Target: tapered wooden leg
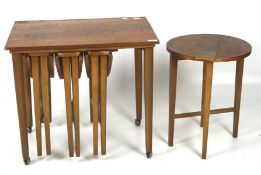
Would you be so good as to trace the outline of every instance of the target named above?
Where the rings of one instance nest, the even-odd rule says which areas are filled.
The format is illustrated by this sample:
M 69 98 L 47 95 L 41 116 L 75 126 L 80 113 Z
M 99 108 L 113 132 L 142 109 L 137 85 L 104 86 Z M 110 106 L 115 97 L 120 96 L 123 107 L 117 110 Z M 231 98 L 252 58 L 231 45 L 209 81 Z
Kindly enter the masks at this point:
M 16 95 L 17 103 L 17 107 L 19 123 L 20 135 L 22 151 L 23 159 L 26 165 L 28 165 L 30 162 L 29 152 L 28 141 L 27 127 L 26 118 L 25 100 L 24 77 L 23 78 L 24 73 L 23 66 L 24 62 L 22 56 L 19 54 L 14 54 L 12 55 L 13 65 L 14 76 Z
M 44 123 L 44 116 L 43 103 L 42 90 L 42 81 L 40 81 L 41 85 L 40 83 L 40 93 L 41 91 L 40 96 L 40 107 L 41 119 L 41 123 Z M 40 75 L 40 80 L 41 78 L 41 73 Z
M 138 127 L 139 126 L 142 118 L 142 49 L 134 49 L 135 61 L 135 83 L 136 101 L 136 118 L 135 123 Z
M 92 86 L 91 81 L 92 83 L 91 76 L 91 66 L 90 59 L 89 55 L 85 55 L 84 61 L 85 61 L 86 72 L 87 76 L 89 79 L 89 95 L 90 111 L 90 120 L 91 124 L 93 122 L 92 111 L 92 100 L 91 102 L 92 96 Z
M 90 121 L 93 122 L 93 115 L 92 108 L 93 110 L 92 105 L 92 100 L 91 102 L 92 96 L 92 80 L 90 79 L 92 79 L 90 75 L 89 80 L 89 91 L 90 105 Z
M 44 119 L 45 131 L 46 145 L 46 149 L 47 155 L 51 155 L 51 148 L 50 129 L 50 121 L 51 117 L 50 98 L 50 75 L 48 65 L 48 57 L 46 56 L 44 56 L 40 58 L 41 62 L 41 67 L 42 85 L 42 95 L 43 105 Z
M 177 77 L 178 64 L 178 60 L 174 58 L 174 57 L 171 53 L 170 60 L 170 64 L 169 81 L 169 138 L 168 142 L 169 146 L 173 146 L 174 135 L 175 113 L 176 95 Z
M 101 125 L 101 71 L 100 70 L 101 60 L 100 58 L 99 61 L 99 75 L 98 88 L 99 86 L 98 91 L 98 121 Z M 99 57 L 101 58 L 101 56 Z
M 75 136 L 75 144 L 76 156 L 79 157 L 80 155 L 80 135 L 79 118 L 79 80 L 78 82 L 79 76 L 79 61 L 78 57 L 74 57 L 71 59 L 72 63 L 72 79 L 73 97 L 73 116 L 74 120 Z
M 49 71 L 49 80 L 48 78 L 49 84 L 48 82 L 49 86 L 49 104 L 50 114 L 49 121 L 51 124 L 52 120 L 52 114 L 51 99 L 51 78 L 54 77 L 54 67 L 53 58 L 48 57 L 50 58 L 48 59 L 49 67 L 48 65 Z
M 70 58 L 63 58 L 63 66 L 64 82 L 65 94 L 66 108 L 67 122 L 68 140 L 69 152 L 69 156 L 72 157 L 74 156 L 74 152 L 73 137 L 73 129 L 72 122 L 73 118 L 71 98 L 71 67 Z
M 152 129 L 153 121 L 152 123 L 153 107 L 153 48 L 145 48 L 144 51 L 144 77 L 145 105 L 145 120 L 146 140 L 146 153 L 148 158 L 150 158 L 152 155 Z
M 106 111 L 107 93 L 107 56 L 101 56 L 100 59 L 100 94 L 100 98 L 101 112 L 100 110 L 101 116 L 101 151 L 102 155 L 105 155 L 106 153 Z
M 28 71 L 27 64 L 28 58 L 25 57 L 23 60 L 25 61 L 23 65 L 24 73 L 24 77 L 25 99 L 26 112 L 27 120 L 27 127 L 28 133 L 31 133 L 33 124 L 32 119 L 32 110 L 31 93 L 31 87 L 30 72 Z
M 95 55 L 92 55 L 90 59 L 91 59 L 91 74 L 92 98 L 91 100 L 92 104 L 92 108 L 93 126 L 93 151 L 94 155 L 98 155 L 98 114 L 99 110 L 98 99 L 98 90 L 99 72 L 99 57 Z
M 202 159 L 206 159 L 207 149 L 208 132 L 209 124 L 210 105 L 211 99 L 212 81 L 213 73 L 213 63 L 209 63 L 207 62 L 203 64 L 205 64 L 204 77 L 205 81 L 204 82 L 204 91 L 202 95 L 203 95 L 204 102 L 203 103 L 204 106 L 203 107 L 202 106 L 203 110 L 202 112 L 204 116 L 203 125 L 203 138 L 202 155 Z
M 205 88 L 204 83 L 205 85 L 206 77 L 204 76 L 204 72 L 206 71 L 206 64 L 203 63 L 203 73 L 202 88 L 202 94 L 203 94 L 204 94 Z M 201 106 L 201 111 L 203 111 L 204 101 L 205 101 L 204 96 L 202 95 Z M 202 113 L 200 123 L 200 127 L 203 127 L 204 113 Z
M 236 71 L 235 89 L 234 110 L 234 114 L 233 129 L 233 137 L 236 138 L 237 138 L 238 134 L 239 116 L 240 114 L 240 108 L 241 96 L 242 86 L 243 74 L 244 64 L 244 60 L 239 60 L 238 62 L 237 60 Z
M 32 57 L 32 68 L 33 84 L 34 100 L 35 116 L 36 134 L 37 146 L 37 150 L 38 156 L 41 156 L 42 154 L 42 141 L 41 124 L 41 103 L 40 99 L 41 95 L 41 91 L 40 86 L 41 86 L 40 69 L 40 64 L 39 57 Z

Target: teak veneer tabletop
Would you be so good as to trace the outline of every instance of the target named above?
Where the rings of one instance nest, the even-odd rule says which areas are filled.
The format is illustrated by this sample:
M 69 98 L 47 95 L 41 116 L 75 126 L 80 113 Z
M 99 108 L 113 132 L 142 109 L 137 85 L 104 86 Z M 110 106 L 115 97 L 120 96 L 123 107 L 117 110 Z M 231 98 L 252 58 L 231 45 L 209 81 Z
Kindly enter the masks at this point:
M 194 60 L 197 61 L 220 62 L 229 61 L 233 61 L 244 58 L 250 55 L 252 48 L 250 44 L 243 40 L 234 37 L 222 35 L 210 34 L 196 34 L 192 35 L 181 36 L 174 38 L 167 43 L 167 50 L 172 53 L 180 59 Z
M 94 50 L 106 48 L 106 49 L 131 47 L 136 48 L 152 46 L 159 43 L 158 39 L 146 18 L 144 17 L 136 17 L 134 18 L 115 18 L 93 19 L 53 20 L 27 21 L 17 21 L 14 25 L 6 45 L 4 49 L 15 52 L 24 51 L 51 51 L 77 49 Z

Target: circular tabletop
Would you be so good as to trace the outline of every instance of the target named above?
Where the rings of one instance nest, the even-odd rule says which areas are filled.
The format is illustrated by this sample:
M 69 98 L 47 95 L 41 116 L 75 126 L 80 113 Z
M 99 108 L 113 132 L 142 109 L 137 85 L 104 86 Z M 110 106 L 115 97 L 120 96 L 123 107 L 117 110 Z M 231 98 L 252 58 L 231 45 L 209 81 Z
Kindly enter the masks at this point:
M 234 37 L 222 35 L 210 34 L 196 34 L 194 35 L 187 35 L 174 38 L 168 41 L 167 46 L 167 50 L 177 59 L 194 60 L 196 61 L 215 62 L 236 61 L 237 60 L 243 59 L 250 55 L 252 49 L 251 45 L 247 42 L 243 40 Z

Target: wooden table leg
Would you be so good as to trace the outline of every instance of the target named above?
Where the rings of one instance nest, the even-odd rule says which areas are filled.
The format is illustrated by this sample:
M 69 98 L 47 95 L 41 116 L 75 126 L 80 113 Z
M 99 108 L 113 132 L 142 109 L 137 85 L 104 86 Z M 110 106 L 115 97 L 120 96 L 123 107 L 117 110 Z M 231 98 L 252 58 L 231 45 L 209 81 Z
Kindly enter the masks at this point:
M 101 116 L 101 151 L 102 155 L 105 155 L 106 153 L 106 110 L 107 92 L 107 62 L 108 56 L 104 55 L 105 56 L 100 56 L 100 104 L 101 108 L 100 112 Z
M 153 110 L 153 48 L 145 48 L 144 51 L 144 77 L 145 105 L 145 120 L 146 140 L 146 154 L 149 159 L 152 155 L 152 130 L 153 124 L 152 120 Z
M 25 100 L 25 96 L 24 91 L 25 93 L 24 86 L 24 79 L 23 74 L 24 76 L 23 63 L 24 65 L 23 59 L 21 54 L 14 54 L 12 55 L 13 65 L 14 76 L 16 95 L 17 103 L 17 107 L 19 123 L 20 135 L 22 151 L 23 158 L 24 162 L 26 165 L 30 164 L 29 150 L 28 143 L 27 125 L 26 120 Z
M 54 76 L 54 62 L 53 57 L 49 57 L 48 61 L 49 67 L 48 65 L 49 71 L 49 84 L 48 82 L 49 88 L 49 108 L 50 110 L 49 123 L 53 122 L 52 121 L 52 114 L 51 99 L 52 99 L 51 96 L 51 78 L 55 77 Z
M 75 144 L 76 156 L 79 157 L 80 155 L 80 134 L 79 117 L 79 58 L 77 57 L 73 57 L 71 58 L 72 64 L 72 80 L 73 98 L 73 116 L 74 120 L 75 136 Z
M 205 66 L 204 75 L 203 79 L 205 79 L 203 86 L 204 86 L 203 99 L 203 110 L 202 112 L 204 116 L 203 125 L 203 138 L 202 155 L 202 159 L 206 159 L 207 149 L 208 132 L 209 124 L 210 105 L 211 99 L 212 81 L 213 73 L 213 63 L 209 62 L 204 62 Z
M 92 104 L 92 100 L 91 102 L 92 96 L 92 79 L 93 78 L 89 77 L 89 99 L 90 103 L 89 101 L 90 105 L 90 120 L 92 124 L 93 120 L 93 114 L 92 109 L 93 111 Z
M 46 149 L 47 155 L 51 155 L 51 148 L 50 129 L 51 114 L 50 97 L 50 75 L 49 68 L 48 63 L 49 65 L 48 56 L 43 56 L 40 58 L 41 62 L 41 67 L 42 85 L 42 95 L 43 105 L 44 119 L 45 131 L 46 145 Z
M 41 156 L 42 154 L 42 141 L 41 124 L 41 99 L 40 101 L 41 96 L 41 92 L 40 85 L 41 87 L 40 72 L 40 64 L 39 57 L 32 57 L 32 68 L 33 84 L 34 100 L 35 116 L 36 134 L 37 146 L 37 150 L 38 156 Z
M 63 58 L 63 68 L 64 82 L 65 94 L 66 108 L 67 122 L 68 140 L 69 152 L 69 156 L 72 157 L 74 156 L 74 152 L 73 135 L 73 129 L 72 122 L 73 118 L 71 98 L 71 69 L 70 58 Z
M 90 59 L 91 61 L 91 80 L 92 98 L 91 100 L 92 104 L 92 108 L 93 126 L 93 151 L 94 155 L 98 155 L 98 116 L 99 110 L 98 97 L 99 97 L 98 93 L 99 71 L 99 56 L 95 55 L 92 55 Z
M 92 87 L 91 72 L 91 68 L 90 64 L 91 66 L 90 59 L 90 58 L 87 54 L 84 59 L 85 63 L 87 77 L 89 78 L 89 95 L 90 111 L 90 120 L 91 124 L 93 122 L 92 109 L 92 100 L 91 102 L 92 96 Z
M 30 64 L 29 58 L 25 57 L 22 59 L 25 61 L 23 65 L 24 73 L 24 77 L 25 99 L 26 112 L 27 120 L 27 127 L 28 133 L 31 133 L 32 131 L 33 122 L 32 119 L 32 109 L 31 92 L 31 85 L 30 72 L 27 64 Z
M 242 86 L 243 74 L 244 64 L 244 60 L 239 60 L 238 62 L 237 60 L 236 71 L 235 88 L 234 108 L 234 113 L 233 130 L 233 137 L 236 138 L 237 138 L 238 134 L 239 116 L 240 114 L 240 108 L 241 96 Z
M 136 115 L 135 124 L 138 126 L 140 126 L 141 121 L 142 117 L 142 49 L 135 48 L 134 50 L 135 60 L 135 83 L 136 101 Z
M 206 65 L 207 64 L 203 63 L 203 72 L 202 87 L 202 93 L 203 95 L 205 91 L 205 86 L 204 85 L 206 80 L 206 76 L 205 78 L 204 74 L 206 70 Z M 202 94 L 201 106 L 201 111 L 205 110 L 203 109 L 204 105 L 204 101 L 205 101 L 203 97 L 204 97 Z M 200 123 L 200 127 L 203 127 L 204 113 L 202 113 Z
M 40 81 L 40 93 L 41 91 L 40 96 L 40 109 L 41 123 L 44 123 L 44 115 L 43 102 L 42 87 L 42 81 Z M 40 75 L 40 79 L 42 79 L 41 76 L 41 72 Z
M 99 78 L 98 85 L 98 121 L 100 125 L 101 123 L 101 59 L 100 58 L 103 56 L 99 56 L 99 77 L 98 80 Z M 107 73 L 106 74 L 107 76 Z
M 170 60 L 170 64 L 169 81 L 169 138 L 168 142 L 169 146 L 173 146 L 174 135 L 175 113 L 176 95 L 177 78 L 178 64 L 178 59 L 175 59 L 173 55 L 171 53 Z

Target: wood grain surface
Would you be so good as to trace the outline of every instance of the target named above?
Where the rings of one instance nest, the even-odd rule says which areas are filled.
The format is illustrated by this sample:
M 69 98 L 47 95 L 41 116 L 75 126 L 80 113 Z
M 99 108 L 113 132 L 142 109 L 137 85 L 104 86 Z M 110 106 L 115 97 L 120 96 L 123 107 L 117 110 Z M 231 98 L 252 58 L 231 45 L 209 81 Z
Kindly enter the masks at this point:
M 59 20 L 26 21 L 16 21 L 6 44 L 5 49 L 13 52 L 18 51 L 22 52 L 41 51 L 49 51 L 79 49 L 96 50 L 100 48 L 105 48 L 109 49 L 113 48 L 144 47 L 153 46 L 159 42 L 159 41 L 148 21 L 145 17 L 139 17 L 133 18 L 114 18 L 92 19 Z
M 167 50 L 171 53 L 175 55 L 175 58 L 180 59 L 200 61 L 215 62 L 233 61 L 237 60 L 242 59 L 250 55 L 252 48 L 250 44 L 243 40 L 229 36 L 212 34 L 197 34 L 193 35 L 189 35 L 177 37 L 172 39 L 168 41 L 167 46 Z

